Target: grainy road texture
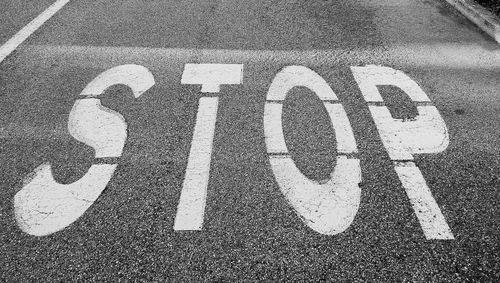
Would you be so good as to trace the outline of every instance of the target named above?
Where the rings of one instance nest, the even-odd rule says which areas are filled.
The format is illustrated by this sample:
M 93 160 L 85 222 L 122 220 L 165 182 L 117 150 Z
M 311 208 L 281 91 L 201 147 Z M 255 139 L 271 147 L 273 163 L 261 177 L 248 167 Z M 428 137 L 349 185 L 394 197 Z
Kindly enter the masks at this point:
M 75 0 L 69 2 L 0 65 L 0 281 L 12 282 L 101 281 L 333 281 L 424 282 L 497 281 L 500 275 L 499 221 L 500 155 L 500 49 L 495 42 L 440 0 L 375 0 L 369 1 L 281 0 Z M 326 236 L 309 227 L 280 190 L 267 154 L 264 123 L 266 96 L 276 74 L 286 66 L 305 66 L 322 77 L 335 93 L 346 112 L 355 137 L 361 169 L 359 209 L 351 225 L 342 233 Z M 137 99 L 126 85 L 114 85 L 99 97 L 102 105 L 121 114 L 128 125 L 123 154 L 98 162 L 118 165 L 104 191 L 82 216 L 62 230 L 40 238 L 22 231 L 16 218 L 16 195 L 24 189 L 37 167 L 50 162 L 55 182 L 68 185 L 82 178 L 95 162 L 95 149 L 73 138 L 67 128 L 71 110 L 83 89 L 102 72 L 127 63 L 147 67 L 156 83 Z M 435 107 L 447 128 L 449 144 L 443 152 L 413 155 L 417 164 L 454 238 L 446 240 L 427 238 L 397 173 L 351 68 L 373 64 L 400 70 L 419 85 L 430 101 L 422 104 Z M 180 84 L 186 63 L 243 64 L 242 84 L 222 85 L 219 93 L 209 94 L 219 98 L 202 230 L 174 231 L 174 223 L 186 173 L 201 94 L 199 85 Z M 334 131 L 323 104 L 309 88 L 293 87 L 283 105 L 283 131 L 290 154 L 303 175 L 324 185 L 336 165 L 338 131 Z M 0 39 L 3 43 L 44 9 L 51 1 L 8 1 L 0 10 Z M 399 87 L 384 85 L 377 87 L 393 116 L 411 122 L 419 113 L 416 106 Z

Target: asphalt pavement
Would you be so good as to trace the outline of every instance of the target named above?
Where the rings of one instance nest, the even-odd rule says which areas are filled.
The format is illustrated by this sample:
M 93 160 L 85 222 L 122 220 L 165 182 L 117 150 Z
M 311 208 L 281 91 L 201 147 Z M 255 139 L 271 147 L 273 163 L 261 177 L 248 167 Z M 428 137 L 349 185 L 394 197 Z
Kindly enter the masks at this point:
M 0 64 L 0 282 L 114 281 L 199 281 L 468 282 L 497 282 L 500 278 L 500 115 L 500 46 L 442 0 L 283 1 L 205 0 L 71 0 Z M 53 1 L 9 1 L 0 12 L 0 46 L 48 7 Z M 53 180 L 36 183 L 42 172 L 52 172 Z M 72 199 L 62 195 L 71 189 L 86 191 Z M 59 220 L 82 208 L 81 213 L 65 224 Z M 93 135 L 108 135 L 101 146 L 93 143 Z M 36 205 L 43 202 L 53 210 L 36 211 Z M 355 149 L 347 150 L 349 137 L 351 131 Z M 373 86 L 383 99 L 371 99 Z M 292 170 L 285 164 L 294 164 L 300 174 Z M 97 101 L 102 106 L 84 108 Z M 284 136 L 286 149 L 278 142 Z M 82 197 L 96 189 L 96 195 Z M 386 108 L 389 118 L 380 114 Z

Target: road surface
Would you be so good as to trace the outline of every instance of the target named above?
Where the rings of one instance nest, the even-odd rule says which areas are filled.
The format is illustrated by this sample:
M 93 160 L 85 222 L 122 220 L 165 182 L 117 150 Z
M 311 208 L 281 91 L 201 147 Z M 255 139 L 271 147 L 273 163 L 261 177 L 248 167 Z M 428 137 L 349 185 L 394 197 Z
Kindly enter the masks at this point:
M 64 4 L 0 63 L 0 278 L 6 282 L 45 281 L 370 281 L 448 282 L 473 281 L 493 282 L 500 278 L 499 216 L 500 158 L 500 46 L 441 0 L 323 1 L 163 0 L 71 0 Z M 4 45 L 55 1 L 9 1 L 0 13 L 0 45 Z

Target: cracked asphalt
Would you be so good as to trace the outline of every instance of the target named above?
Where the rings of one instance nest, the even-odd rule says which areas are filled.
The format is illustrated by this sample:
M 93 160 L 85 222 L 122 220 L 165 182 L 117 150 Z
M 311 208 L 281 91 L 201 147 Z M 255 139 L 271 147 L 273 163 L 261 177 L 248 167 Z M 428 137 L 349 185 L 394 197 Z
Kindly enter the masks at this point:
M 382 1 L 282 0 L 245 1 L 241 0 L 72 0 L 0 65 L 0 282 L 102 281 L 222 281 L 475 282 L 498 282 L 500 275 L 500 193 L 500 46 L 441 0 L 386 0 Z M 360 207 L 352 224 L 345 232 L 332 236 L 322 235 L 307 227 L 282 195 L 271 169 L 264 139 L 263 117 L 267 91 L 275 75 L 285 66 L 304 65 L 322 76 L 339 98 L 350 121 L 358 147 L 362 174 Z M 39 165 L 50 162 L 56 182 L 69 185 L 84 176 L 94 161 L 94 149 L 72 138 L 67 128 L 70 109 L 87 84 L 104 71 L 121 64 L 137 64 L 149 68 L 157 83 L 136 100 L 130 89 L 122 85 L 110 87 L 101 98 L 103 105 L 122 114 L 128 125 L 128 137 L 118 167 L 104 191 L 83 216 L 62 231 L 41 238 L 22 233 L 15 221 L 13 199 L 28 177 Z M 417 82 L 438 109 L 448 128 L 450 144 L 443 153 L 415 155 L 415 160 L 456 239 L 452 240 L 427 240 L 382 141 L 350 67 L 381 64 L 402 71 Z M 185 63 L 244 64 L 243 84 L 221 86 L 203 230 L 199 231 L 173 231 L 173 225 L 187 165 L 200 94 L 200 86 L 180 84 Z M 334 131 L 322 104 L 310 90 L 300 87 L 291 90 L 283 108 L 283 130 L 291 156 L 302 173 L 315 181 L 327 180 L 335 166 L 337 153 Z M 48 1 L 7 1 L 0 11 L 0 45 L 52 3 Z M 390 86 L 378 87 L 394 118 L 411 118 L 418 114 L 415 106 L 400 89 Z

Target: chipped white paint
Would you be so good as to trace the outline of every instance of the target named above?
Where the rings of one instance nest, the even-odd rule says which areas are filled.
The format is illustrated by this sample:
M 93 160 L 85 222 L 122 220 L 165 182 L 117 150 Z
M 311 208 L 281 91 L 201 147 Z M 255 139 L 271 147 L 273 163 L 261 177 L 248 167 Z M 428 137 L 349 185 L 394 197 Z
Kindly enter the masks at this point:
M 354 77 L 364 97 L 367 102 L 383 102 L 383 99 L 377 88 L 378 85 L 393 85 L 398 87 L 404 91 L 414 102 L 431 102 L 427 96 L 417 83 L 401 71 L 388 67 L 372 65 L 361 67 L 357 67 L 355 66 L 351 67 Z
M 287 154 L 288 150 L 285 141 L 282 124 L 282 112 L 283 104 L 273 103 L 268 102 L 265 106 L 264 111 L 264 126 L 265 140 L 268 153 L 275 154 L 279 153 L 282 154 Z
M 422 227 L 425 237 L 428 239 L 452 240 L 454 237 L 448 225 L 423 176 L 418 167 L 417 168 L 413 162 L 409 162 L 403 166 L 396 166 L 395 169 L 409 198 L 416 215 Z
M 173 230 L 201 230 L 203 222 L 207 193 L 210 169 L 211 156 L 215 131 L 218 103 L 218 98 L 214 97 L 202 97 L 200 99 L 194 132 L 186 173 L 179 202 Z
M 48 235 L 63 229 L 78 219 L 94 202 L 105 188 L 108 182 L 111 178 L 117 166 L 116 164 L 110 165 L 106 164 L 94 165 L 90 168 L 87 174 L 79 180 L 69 185 L 60 184 L 55 181 L 52 175 L 51 166 L 48 164 L 43 164 L 34 171 L 35 177 L 16 194 L 14 200 L 14 210 L 17 223 L 20 229 L 29 234 L 36 236 L 41 236 Z
M 210 93 L 216 93 L 220 91 L 220 85 L 226 84 L 241 84 L 243 77 L 243 64 L 186 64 L 181 80 L 181 84 L 198 84 L 202 85 L 201 92 Z
M 51 5 L 44 11 L 24 27 L 5 43 L 0 47 L 0 63 L 16 49 L 20 45 L 32 34 L 39 28 L 56 13 L 67 4 L 71 0 L 58 0 Z
M 131 88 L 131 89 L 136 99 L 153 86 L 155 83 L 154 77 L 148 69 L 139 65 L 127 64 L 114 67 L 102 73 L 86 86 L 80 95 L 85 96 L 97 96 L 103 93 L 108 88 L 113 85 L 123 84 Z
M 120 157 L 124 146 L 127 135 L 127 126 L 123 117 L 118 113 L 102 106 L 100 100 L 95 98 L 82 99 L 75 102 L 69 116 L 68 129 L 71 135 L 76 139 L 94 148 L 96 158 L 109 157 Z
M 337 144 L 337 150 L 338 154 L 350 154 L 358 152 L 356 143 L 352 129 L 346 113 L 342 105 L 340 104 L 328 103 L 324 103 L 326 109 L 329 115 L 332 124 L 335 131 L 336 140 Z
M 309 68 L 302 66 L 287 66 L 275 76 L 267 94 L 267 100 L 282 101 L 286 98 L 288 91 L 297 86 L 301 86 L 309 88 L 311 91 L 315 92 L 320 100 L 326 100 L 337 101 L 338 99 L 336 95 L 324 79 Z
M 388 108 L 384 106 L 368 106 L 378 128 L 382 141 L 392 160 L 413 160 L 413 154 L 434 153 L 438 153 L 444 151 L 447 147 L 449 143 L 449 137 L 446 125 L 435 106 L 416 106 L 419 114 L 415 119 L 409 120 L 393 119 Z
M 344 156 L 338 156 L 336 166 L 329 180 L 325 183 L 320 183 L 309 179 L 301 173 L 290 156 L 270 156 L 270 163 L 277 182 L 283 194 L 304 222 L 311 228 L 319 233 L 327 235 L 332 235 L 340 233 L 346 230 L 352 223 L 359 208 L 361 192 L 358 184 L 361 180 L 361 174 L 360 163 L 358 159 L 348 159 Z
M 48 235 L 63 229 L 78 219 L 94 202 L 106 187 L 118 164 L 94 164 L 81 179 L 71 184 L 60 184 L 55 181 L 49 164 L 43 164 L 36 169 L 32 177 L 27 177 L 24 187 L 14 196 L 14 207 L 16 220 L 20 228 L 28 234 L 39 236 Z M 98 97 L 104 90 L 113 85 L 124 84 L 131 88 L 136 98 L 155 84 L 152 74 L 145 67 L 134 65 L 122 65 L 103 73 L 89 83 L 81 94 L 87 97 L 76 101 L 69 115 L 68 128 L 71 135 L 78 140 L 94 148 L 97 158 L 104 157 L 120 157 L 127 137 L 127 126 L 123 117 L 118 113 L 102 106 Z
M 206 203 L 211 158 L 217 113 L 218 105 L 218 98 L 214 97 L 200 97 L 198 110 L 191 148 L 185 177 L 176 215 L 174 226 L 174 230 L 201 230 L 202 228 Z M 186 64 L 181 82 L 183 84 L 202 84 L 201 92 L 219 92 L 221 84 L 241 84 L 243 76 L 243 65 L 235 64 Z
M 88 98 L 76 101 L 70 113 L 68 127 L 70 133 L 73 137 L 82 142 L 93 147 L 96 151 L 96 158 L 107 157 L 120 157 L 126 138 L 126 124 L 122 116 L 118 113 L 102 106 L 100 100 L 96 98 L 112 85 L 122 84 L 130 87 L 136 99 L 155 84 L 153 75 L 145 67 L 137 65 L 121 65 L 108 70 L 102 73 L 86 86 L 80 95 Z
M 267 153 L 278 154 L 287 154 L 288 152 L 283 132 L 282 121 L 282 112 L 283 104 L 279 103 L 266 103 L 264 111 L 264 127 L 267 149 Z M 348 154 L 357 153 L 357 148 L 356 143 L 346 112 L 341 104 L 324 102 L 324 105 L 330 118 L 335 133 L 337 145 L 337 152 L 340 154 Z
M 337 234 L 346 230 L 354 219 L 360 205 L 361 190 L 358 185 L 361 180 L 361 172 L 359 160 L 347 158 L 346 154 L 357 152 L 354 136 L 348 118 L 341 104 L 336 103 L 338 99 L 326 82 L 317 74 L 308 68 L 297 66 L 291 66 L 283 69 L 274 79 L 268 94 L 264 112 L 264 126 L 266 147 L 269 154 L 270 164 L 280 189 L 296 212 L 309 227 L 322 234 L 329 235 Z M 307 87 L 316 93 L 321 100 L 323 100 L 336 134 L 338 155 L 336 167 L 327 181 L 321 183 L 308 179 L 296 166 L 288 151 L 282 129 L 282 103 L 275 103 L 279 101 L 284 101 L 289 90 L 296 86 L 302 86 Z
M 429 103 L 430 100 L 418 84 L 402 72 L 386 67 L 372 65 L 364 67 L 351 67 L 355 78 L 367 103 L 384 102 L 377 88 L 378 85 L 391 85 L 401 88 L 417 105 L 418 114 L 414 119 L 408 120 L 396 119 L 392 117 L 389 110 L 386 106 L 374 105 L 369 105 L 369 109 L 373 117 L 383 143 L 391 159 L 397 161 L 394 166 L 405 189 L 427 239 L 453 239 L 453 236 L 438 206 L 429 189 L 421 172 L 413 163 L 413 154 L 438 153 L 444 151 L 449 143 L 448 131 L 445 123 L 435 106 L 427 105 L 418 105 L 418 103 Z
M 413 160 L 412 154 L 431 153 L 438 153 L 443 151 L 447 148 L 449 141 L 448 131 L 445 123 L 435 106 L 428 105 L 422 106 L 417 106 L 418 116 L 410 120 L 394 119 L 386 106 L 369 105 L 369 109 L 374 119 L 384 144 L 392 160 Z M 430 102 L 430 100 L 417 83 L 402 72 L 386 67 L 372 65 L 364 67 L 351 67 L 354 76 L 366 101 L 369 102 L 384 102 L 377 88 L 378 85 L 392 85 L 398 87 L 406 93 L 413 102 Z

